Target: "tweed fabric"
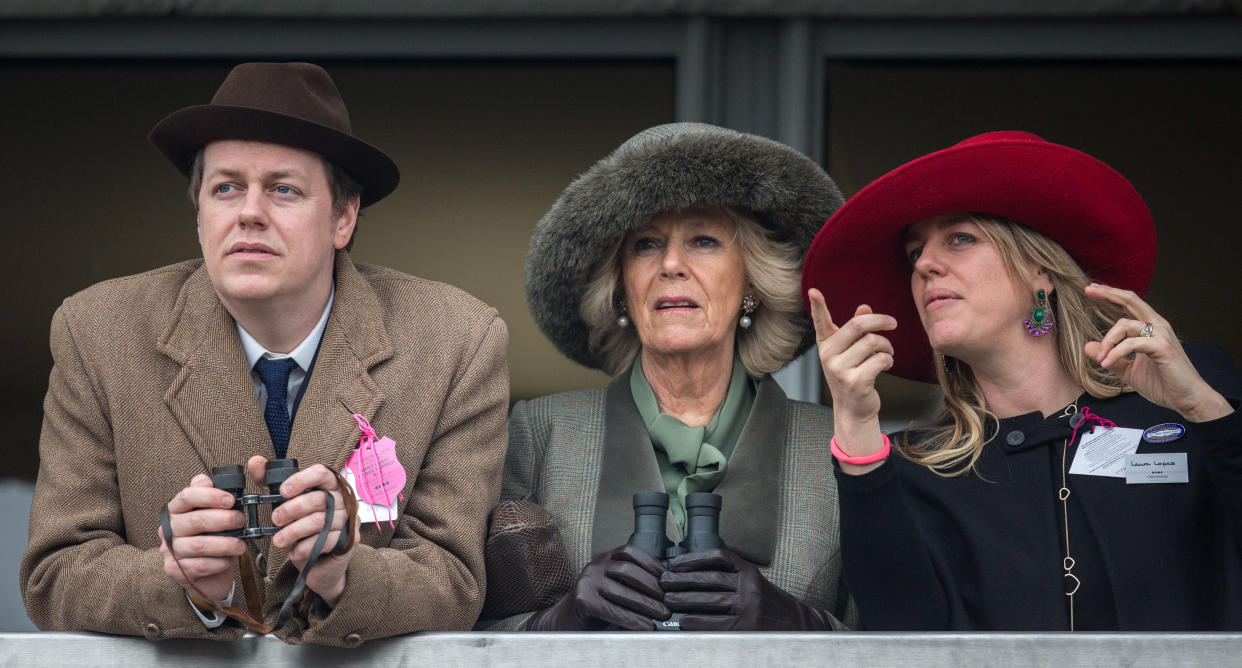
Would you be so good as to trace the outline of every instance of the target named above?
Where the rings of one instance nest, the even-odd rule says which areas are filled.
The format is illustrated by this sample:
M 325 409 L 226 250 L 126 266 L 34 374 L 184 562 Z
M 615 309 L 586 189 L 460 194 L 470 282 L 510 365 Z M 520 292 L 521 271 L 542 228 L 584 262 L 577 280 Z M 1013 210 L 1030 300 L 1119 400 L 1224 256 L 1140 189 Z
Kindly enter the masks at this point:
M 31 512 L 30 541 L 20 572 L 29 617 L 41 628 L 166 637 L 238 638 L 243 630 L 230 624 L 208 631 L 189 608 L 183 590 L 163 572 L 157 536 L 158 509 L 198 474 L 218 465 L 244 463 L 251 454 L 274 455 L 233 321 L 221 304 L 200 260 L 98 284 L 66 300 L 53 317 L 51 343 L 54 359 L 40 444 L 41 465 Z M 366 525 L 347 573 L 347 586 L 336 608 L 322 618 L 302 615 L 275 633 L 287 642 L 341 645 L 418 630 L 468 629 L 483 604 L 486 514 L 498 499 L 507 401 L 506 330 L 495 310 L 454 288 L 379 267 L 352 263 L 343 251 L 336 257 L 336 297 L 291 435 L 288 454 L 305 466 L 320 463 L 339 470 L 361 436 L 351 413 L 366 415 L 378 433 L 391 437 L 408 476 L 395 530 L 386 523 Z M 259 562 L 261 603 L 268 623 L 273 621 L 297 574 L 284 552 L 264 540 L 247 543 Z
M 835 481 L 828 444 L 832 431 L 832 413 L 823 406 L 788 400 L 771 377 L 763 378 L 755 406 L 772 406 L 776 394 L 779 416 L 758 416 L 752 408 L 752 422 L 771 417 L 784 424 L 784 439 L 768 444 L 753 430 L 743 433 L 731 458 L 729 474 L 717 489 L 724 497 L 721 528 L 722 537 L 732 550 L 736 544 L 769 580 L 807 604 L 830 613 L 841 628 L 853 627 L 858 613 L 842 584 Z M 618 472 L 603 469 L 606 422 L 617 414 L 606 404 L 616 396 L 607 389 L 568 392 L 516 403 L 510 416 L 510 439 L 502 487 L 502 499 L 519 498 L 529 493 L 551 514 L 561 531 L 572 568 L 577 574 L 594 555 L 616 546 L 611 544 L 594 544 L 593 535 L 603 535 L 594 525 L 607 519 L 632 528 L 632 513 L 613 505 L 609 511 L 626 515 L 618 518 L 598 518 L 598 491 L 606 478 Z M 729 475 L 735 475 L 737 459 L 775 450 L 781 452 L 778 475 L 758 477 L 763 489 L 745 486 L 746 497 L 725 490 Z M 661 488 L 650 440 L 620 445 L 651 459 L 648 477 L 626 481 L 633 492 Z M 481 623 L 476 628 L 490 630 L 519 630 L 529 615 Z M 767 522 L 770 516 L 775 532 L 766 533 L 748 525 Z M 757 537 L 771 536 L 769 546 L 747 546 Z M 613 531 L 607 541 L 625 542 L 625 531 Z M 628 376 L 622 373 L 618 381 L 626 383 L 623 396 L 628 396 Z M 750 528 L 751 535 L 737 539 Z M 772 556 L 763 564 L 765 551 Z M 771 498 L 773 508 L 763 508 Z
M 730 206 L 752 215 L 780 239 L 795 244 L 802 259 L 818 230 L 843 202 L 839 189 L 823 170 L 803 154 L 774 140 L 701 123 L 679 123 L 652 127 L 631 138 L 568 186 L 535 228 L 526 262 L 527 303 L 540 329 L 565 356 L 590 368 L 602 368 L 602 361 L 588 349 L 588 328 L 579 315 L 581 300 L 592 271 L 615 242 L 659 213 L 679 211 L 695 206 Z M 814 338 L 809 319 L 803 323 L 804 336 L 797 355 L 809 348 Z

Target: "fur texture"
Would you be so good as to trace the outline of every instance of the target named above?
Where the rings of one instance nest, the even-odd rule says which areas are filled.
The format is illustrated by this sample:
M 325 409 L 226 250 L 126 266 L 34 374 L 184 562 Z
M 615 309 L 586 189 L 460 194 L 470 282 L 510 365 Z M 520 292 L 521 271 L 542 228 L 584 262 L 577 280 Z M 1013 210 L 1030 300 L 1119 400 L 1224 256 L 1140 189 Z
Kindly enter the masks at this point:
M 698 206 L 729 206 L 750 214 L 783 240 L 794 242 L 803 258 L 819 228 L 844 202 L 838 187 L 818 165 L 791 147 L 766 138 L 700 123 L 680 123 L 653 127 L 634 136 L 571 183 L 536 226 L 525 268 L 528 305 L 541 331 L 569 358 L 590 368 L 601 368 L 602 362 L 589 351 L 587 325 L 578 314 L 583 292 L 601 253 L 617 240 L 658 214 Z M 808 322 L 799 354 L 814 342 Z

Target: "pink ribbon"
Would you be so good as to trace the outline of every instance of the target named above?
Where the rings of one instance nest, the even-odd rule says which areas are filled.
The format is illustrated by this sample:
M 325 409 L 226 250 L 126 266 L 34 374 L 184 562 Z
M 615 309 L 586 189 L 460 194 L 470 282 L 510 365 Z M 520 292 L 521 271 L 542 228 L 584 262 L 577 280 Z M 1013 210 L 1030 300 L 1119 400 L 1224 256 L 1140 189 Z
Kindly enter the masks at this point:
M 1082 417 L 1074 427 L 1070 442 L 1072 444 L 1077 437 L 1079 427 L 1089 422 L 1095 422 L 1087 433 L 1093 433 L 1096 424 L 1102 426 L 1106 429 L 1112 429 L 1116 427 L 1114 422 L 1091 412 L 1089 407 L 1084 407 L 1080 412 Z

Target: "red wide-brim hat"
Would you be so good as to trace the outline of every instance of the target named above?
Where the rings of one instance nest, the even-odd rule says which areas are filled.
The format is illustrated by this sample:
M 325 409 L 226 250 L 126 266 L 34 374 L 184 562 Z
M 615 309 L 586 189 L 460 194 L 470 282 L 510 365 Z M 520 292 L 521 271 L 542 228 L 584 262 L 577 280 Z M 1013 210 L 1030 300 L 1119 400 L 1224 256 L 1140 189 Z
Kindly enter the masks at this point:
M 820 290 L 837 325 L 849 319 L 861 303 L 898 319 L 898 329 L 885 333 L 895 350 L 892 374 L 914 380 L 935 382 L 934 357 L 911 296 L 909 261 L 904 256 L 904 233 L 909 224 L 937 215 L 956 212 L 985 213 L 1016 221 L 1038 230 L 1064 247 L 1094 281 L 1144 294 L 1151 282 L 1156 262 L 1156 237 L 1151 213 L 1133 185 L 1107 164 L 1078 150 L 1055 144 L 1028 133 L 1007 131 L 982 134 L 910 162 L 878 178 L 846 202 L 815 236 L 804 265 L 802 291 L 805 306 L 807 289 L 814 287 Z

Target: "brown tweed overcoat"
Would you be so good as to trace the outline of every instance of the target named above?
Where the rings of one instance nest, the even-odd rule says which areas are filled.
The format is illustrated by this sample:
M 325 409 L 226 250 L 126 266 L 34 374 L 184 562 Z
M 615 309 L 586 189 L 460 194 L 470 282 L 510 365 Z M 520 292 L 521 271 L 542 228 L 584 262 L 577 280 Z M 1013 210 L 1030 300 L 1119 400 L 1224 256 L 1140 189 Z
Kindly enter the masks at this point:
M 29 546 L 21 567 L 21 581 L 28 614 L 39 628 L 167 637 L 238 638 L 243 629 L 232 624 L 208 631 L 192 611 L 181 588 L 163 572 L 157 533 L 159 509 L 195 475 L 218 465 L 244 463 L 252 455 L 275 456 L 232 318 L 222 306 L 200 259 L 98 284 L 66 300 L 53 317 L 51 343 L 54 359 L 40 445 L 41 465 L 31 513 Z M 302 611 L 276 634 L 286 641 L 348 646 L 370 639 L 421 630 L 469 629 L 482 605 L 484 590 L 483 544 L 488 513 L 498 498 L 506 439 L 507 400 L 506 328 L 495 310 L 455 288 L 383 268 L 353 263 L 343 250 L 336 257 L 336 296 L 313 371 L 294 421 L 288 453 L 304 467 L 318 462 L 339 470 L 361 435 L 351 412 L 367 416 L 379 434 L 391 437 L 408 475 L 395 531 L 386 523 L 365 525 L 338 606 L 322 620 Z M 261 571 L 260 592 L 267 621 L 272 622 L 297 573 L 284 554 L 266 539 L 249 543 Z M 240 585 L 234 603 L 243 604 Z

